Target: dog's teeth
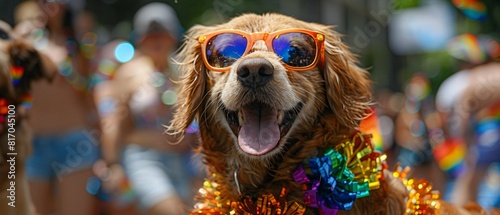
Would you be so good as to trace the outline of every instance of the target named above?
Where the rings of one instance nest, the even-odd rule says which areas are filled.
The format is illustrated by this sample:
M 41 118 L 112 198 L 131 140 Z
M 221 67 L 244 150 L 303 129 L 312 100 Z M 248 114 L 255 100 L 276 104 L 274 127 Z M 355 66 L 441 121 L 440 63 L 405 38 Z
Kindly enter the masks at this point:
M 238 116 L 239 126 L 243 126 L 242 125 L 244 121 L 244 119 L 242 111 L 238 111 Z
M 284 114 L 283 111 L 278 111 L 277 116 L 277 120 L 278 124 L 281 124 L 283 119 Z

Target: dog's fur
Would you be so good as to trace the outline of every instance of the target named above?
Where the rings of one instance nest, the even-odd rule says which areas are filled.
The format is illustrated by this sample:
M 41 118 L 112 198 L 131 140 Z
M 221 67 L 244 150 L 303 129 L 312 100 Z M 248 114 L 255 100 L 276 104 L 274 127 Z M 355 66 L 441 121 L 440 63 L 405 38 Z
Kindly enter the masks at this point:
M 268 14 L 264 15 L 246 14 L 216 26 L 195 26 L 188 31 L 186 40 L 179 54 L 179 68 L 182 76 L 176 112 L 169 128 L 172 134 L 181 135 L 194 119 L 199 120 L 201 141 L 198 151 L 202 154 L 209 173 L 215 173 L 221 178 L 218 182 L 221 193 L 222 202 L 239 200 L 238 190 L 233 176 L 236 170 L 243 195 L 256 196 L 269 193 L 279 193 L 282 186 L 289 188 L 290 192 L 286 197 L 288 201 L 303 203 L 301 187 L 292 179 L 292 173 L 301 162 L 328 147 L 333 148 L 343 140 L 351 135 L 365 115 L 365 111 L 372 105 L 368 73 L 357 65 L 357 60 L 341 40 L 341 36 L 330 27 L 313 23 L 308 23 L 278 14 Z M 229 72 L 212 72 L 207 70 L 202 59 L 200 46 L 197 39 L 200 35 L 223 29 L 237 29 L 249 32 L 271 32 L 291 28 L 300 28 L 320 32 L 325 35 L 324 52 L 324 67 L 317 66 L 309 71 L 287 71 L 281 63 L 279 57 L 267 49 L 262 41 L 256 42 L 251 52 L 235 62 Z M 259 101 L 279 110 L 288 110 L 294 108 L 301 102 L 303 106 L 288 134 L 281 138 L 277 147 L 262 156 L 252 156 L 242 151 L 238 145 L 238 140 L 228 124 L 223 109 L 237 110 L 252 101 Z M 341 211 L 340 214 L 403 214 L 406 207 L 407 190 L 399 179 L 395 179 L 387 170 L 380 189 L 372 190 L 369 197 L 356 200 L 353 208 L 348 211 Z M 246 89 L 237 80 L 236 69 L 242 61 L 251 58 L 264 58 L 274 66 L 273 80 L 263 87 L 252 90 Z M 318 214 L 317 209 L 307 208 L 306 214 Z M 448 206 L 443 203 L 442 212 L 446 214 Z
M 15 135 L 15 151 L 10 151 L 8 147 L 8 134 L 6 131 L 0 134 L 0 138 L 1 142 L 0 147 L 0 196 L 2 196 L 0 203 L 0 211 L 6 215 L 24 215 L 33 214 L 34 211 L 32 205 L 25 170 L 24 172 L 25 160 L 31 152 L 31 137 L 28 126 L 26 122 L 26 112 L 20 104 L 22 103 L 20 96 L 30 93 L 30 86 L 32 82 L 44 78 L 50 81 L 56 72 L 56 67 L 51 63 L 49 59 L 43 56 L 30 45 L 23 41 L 12 33 L 10 27 L 5 23 L 0 20 L 0 32 L 6 38 L 2 38 L 0 42 L 0 98 L 8 100 L 11 104 L 16 106 L 15 131 L 12 135 Z M 14 86 L 10 74 L 10 68 L 14 65 L 24 67 L 24 75 L 22 76 L 18 85 Z M 11 181 L 15 181 L 15 208 L 8 205 L 11 200 L 7 198 Z M 6 161 L 15 156 L 15 180 L 11 180 L 7 178 L 8 173 L 12 164 Z M 14 156 L 8 155 L 9 152 L 14 152 L 18 154 Z

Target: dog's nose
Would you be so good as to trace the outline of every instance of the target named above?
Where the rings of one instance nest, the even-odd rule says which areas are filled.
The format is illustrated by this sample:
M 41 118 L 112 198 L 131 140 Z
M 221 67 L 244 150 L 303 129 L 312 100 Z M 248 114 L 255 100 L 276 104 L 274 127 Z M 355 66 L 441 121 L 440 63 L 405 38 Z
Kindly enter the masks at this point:
M 267 60 L 263 58 L 249 58 L 242 61 L 239 65 L 237 69 L 238 81 L 243 85 L 247 87 L 254 88 L 260 87 L 264 85 L 268 82 L 273 78 L 274 68 L 272 64 Z

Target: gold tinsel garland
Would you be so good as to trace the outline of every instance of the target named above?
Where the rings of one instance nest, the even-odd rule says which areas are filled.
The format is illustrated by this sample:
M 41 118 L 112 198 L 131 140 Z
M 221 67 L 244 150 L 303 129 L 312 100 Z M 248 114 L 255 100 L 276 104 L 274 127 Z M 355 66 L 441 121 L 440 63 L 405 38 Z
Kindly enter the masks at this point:
M 213 173 L 211 178 L 206 179 L 196 199 L 198 202 L 190 215 L 252 215 L 256 214 L 263 215 L 304 215 L 307 206 L 296 202 L 288 202 L 285 198 L 288 192 L 287 188 L 283 187 L 279 195 L 268 194 L 264 194 L 260 196 L 255 200 L 249 197 L 242 197 L 237 201 L 232 201 L 222 202 L 221 194 L 216 183 L 218 175 Z M 384 179 L 382 172 L 385 167 L 385 156 L 373 150 L 371 135 L 364 135 L 358 132 L 354 136 L 352 140 L 339 144 L 335 149 L 347 157 L 347 161 L 346 165 L 354 175 L 354 179 L 369 184 L 370 190 L 377 189 L 380 185 L 379 181 Z M 440 205 L 438 201 L 440 192 L 432 190 L 432 186 L 426 179 L 407 179 L 407 175 L 409 168 L 403 169 L 398 166 L 393 173 L 393 176 L 400 179 L 408 189 L 409 193 L 406 209 L 406 214 L 418 215 L 423 214 L 439 214 L 438 212 Z
M 291 215 L 304 215 L 306 207 L 296 202 L 290 203 L 286 201 L 285 197 L 288 192 L 287 188 L 282 188 L 279 196 L 275 196 L 272 194 L 265 194 L 259 197 L 254 201 L 249 197 L 241 197 L 240 201 L 226 202 L 225 203 L 221 202 L 220 192 L 217 190 L 218 184 L 214 182 L 217 175 L 213 173 L 212 179 L 208 179 L 204 182 L 203 186 L 199 191 L 199 197 L 197 198 L 200 202 L 195 205 L 195 209 L 189 215 L 194 215 L 198 214 L 203 215 L 223 215 L 227 214 L 234 215 Z
M 407 175 L 410 170 L 410 168 L 403 169 L 398 165 L 393 173 L 393 176 L 400 179 L 404 184 L 409 192 L 408 199 L 406 205 L 406 214 L 410 215 L 419 215 L 423 214 L 428 215 L 439 215 L 440 204 L 439 201 L 440 193 L 436 190 L 432 190 L 432 185 L 428 180 L 424 179 L 407 179 Z

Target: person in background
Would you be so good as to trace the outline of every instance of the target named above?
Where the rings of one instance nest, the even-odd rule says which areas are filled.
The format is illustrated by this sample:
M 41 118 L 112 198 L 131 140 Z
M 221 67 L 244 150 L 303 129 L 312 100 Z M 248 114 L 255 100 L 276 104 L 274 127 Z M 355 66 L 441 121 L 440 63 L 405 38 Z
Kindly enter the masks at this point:
M 106 92 L 102 92 L 99 107 L 103 131 L 103 157 L 109 167 L 112 176 L 120 175 L 119 171 L 124 171 L 131 183 L 132 187 L 138 198 L 140 207 L 147 215 L 160 214 L 178 215 L 186 213 L 186 205 L 191 205 L 193 192 L 190 182 L 189 167 L 185 157 L 189 155 L 190 144 L 195 143 L 195 135 L 187 135 L 181 143 L 175 138 L 166 134 L 164 125 L 168 125 L 172 115 L 172 106 L 176 99 L 176 87 L 173 81 L 177 79 L 177 72 L 169 62 L 170 54 L 175 50 L 180 34 L 180 25 L 173 8 L 163 3 L 150 3 L 140 8 L 135 15 L 134 19 L 135 43 L 137 52 L 132 60 L 120 66 L 106 88 Z
M 405 89 L 405 94 L 406 100 L 403 107 L 396 118 L 395 137 L 396 142 L 399 149 L 399 153 L 397 157 L 397 161 L 403 167 L 411 167 L 411 176 L 417 178 L 428 178 L 435 189 L 443 191 L 446 183 L 446 176 L 440 168 L 433 155 L 433 149 L 436 144 L 435 139 L 431 138 L 434 129 L 440 129 L 439 121 L 434 118 L 435 108 L 434 99 L 432 95 L 430 81 L 424 73 L 415 73 L 407 83 Z
M 498 167 L 500 163 L 500 109 L 500 61 L 500 44 L 487 36 L 468 34 L 464 34 L 451 39 L 449 47 L 449 51 L 452 56 L 460 60 L 462 69 L 445 80 L 439 88 L 436 99 L 437 108 L 443 116 L 446 126 L 446 132 L 449 137 L 465 144 L 468 149 L 465 159 L 465 171 L 456 180 L 449 198 L 457 204 L 463 205 L 471 201 L 476 201 L 485 208 L 500 207 L 500 185 L 497 180 L 485 180 L 492 183 L 483 183 L 483 190 L 480 185 L 486 178 L 498 178 L 500 172 Z
M 87 86 L 87 79 L 89 72 L 87 59 L 82 56 L 79 43 L 75 38 L 72 19 L 74 12 L 68 4 L 82 3 L 79 1 L 63 1 L 69 3 L 65 4 L 52 0 L 28 1 L 19 6 L 16 12 L 16 18 L 19 22 L 16 27 L 19 34 L 32 41 L 35 48 L 53 61 L 59 67 L 59 72 L 51 83 L 44 80 L 32 84 L 33 106 L 28 113 L 30 125 L 34 133 L 33 144 L 33 155 L 27 159 L 26 166 L 32 198 L 37 214 L 86 215 L 96 214 L 95 198 L 86 191 L 87 180 L 93 175 L 91 168 L 94 162 L 99 159 L 100 155 L 99 145 L 90 133 L 98 128 L 98 117 L 92 98 Z
M 93 182 L 98 185 L 94 187 L 93 193 L 101 200 L 103 212 L 108 215 L 134 215 L 138 214 L 137 206 L 135 203 L 135 195 L 131 187 L 129 179 L 125 176 L 121 165 L 115 164 L 110 164 L 113 162 L 107 162 L 102 159 L 95 163 L 93 169 L 97 177 Z M 116 39 L 109 42 L 100 48 L 95 60 L 97 66 L 92 77 L 94 84 L 94 98 L 95 102 L 98 106 L 103 131 L 107 132 L 110 128 L 113 133 L 114 119 L 107 116 L 113 112 L 114 100 L 114 82 L 112 81 L 117 69 L 124 63 L 118 59 L 124 60 L 114 54 L 122 52 L 119 48 L 128 45 L 131 47 L 130 43 L 122 39 Z M 129 58 L 133 57 L 132 53 L 127 53 Z M 104 144 L 101 146 L 109 146 L 109 144 Z M 103 156 L 109 159 L 110 156 Z M 112 156 L 117 156 L 117 152 Z M 117 150 L 115 147 L 111 150 Z

